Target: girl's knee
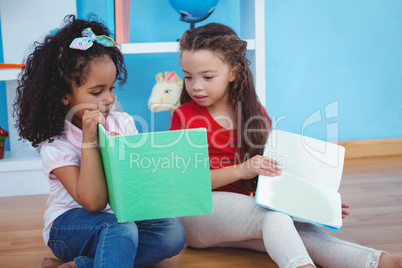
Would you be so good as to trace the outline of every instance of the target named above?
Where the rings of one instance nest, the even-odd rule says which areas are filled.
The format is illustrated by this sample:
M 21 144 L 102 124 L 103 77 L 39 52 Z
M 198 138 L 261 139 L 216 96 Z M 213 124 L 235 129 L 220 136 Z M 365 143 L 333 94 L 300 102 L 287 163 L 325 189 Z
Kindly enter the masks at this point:
M 288 215 L 278 212 L 270 210 L 266 210 L 265 215 L 264 214 L 266 221 L 267 219 L 270 223 L 277 224 L 293 223 L 293 219 Z
M 164 219 L 166 222 L 165 228 L 162 235 L 163 239 L 162 243 L 167 247 L 172 248 L 176 248 L 181 251 L 184 248 L 186 236 L 185 230 L 181 223 L 177 220 L 172 218 L 167 218 L 169 219 Z
M 119 223 L 116 221 L 111 224 L 105 224 L 106 233 L 116 239 L 116 241 L 129 241 L 135 246 L 135 248 L 138 243 L 139 233 L 139 231 L 136 224 L 132 222 Z
M 137 225 L 133 222 L 128 222 L 120 223 L 116 222 L 116 225 L 119 230 L 120 233 L 124 235 L 133 236 L 137 237 L 138 235 L 138 229 Z
M 307 222 L 295 221 L 295 226 L 298 231 L 300 234 L 301 235 L 310 234 L 314 234 L 320 236 L 328 236 L 328 234 L 326 233 L 318 227 L 319 226 Z

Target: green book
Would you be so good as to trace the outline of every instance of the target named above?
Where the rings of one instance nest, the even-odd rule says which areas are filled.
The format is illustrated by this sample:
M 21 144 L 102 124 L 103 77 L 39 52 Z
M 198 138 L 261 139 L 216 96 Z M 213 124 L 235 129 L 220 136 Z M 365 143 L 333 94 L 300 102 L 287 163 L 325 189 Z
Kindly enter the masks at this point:
M 99 126 L 99 145 L 107 183 L 110 205 L 119 222 L 123 222 L 205 214 L 212 212 L 212 200 L 206 129 L 193 129 L 145 133 L 141 134 L 109 136 L 101 124 Z

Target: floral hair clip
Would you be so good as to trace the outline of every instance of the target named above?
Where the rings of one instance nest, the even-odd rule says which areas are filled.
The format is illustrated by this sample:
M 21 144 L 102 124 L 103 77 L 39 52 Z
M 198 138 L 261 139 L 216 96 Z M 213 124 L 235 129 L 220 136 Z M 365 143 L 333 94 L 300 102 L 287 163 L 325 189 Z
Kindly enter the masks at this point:
M 93 46 L 93 42 L 96 42 L 104 46 L 109 47 L 114 47 L 117 45 L 116 44 L 112 38 L 108 36 L 104 35 L 96 36 L 93 32 L 91 28 L 87 28 L 82 31 L 82 36 L 84 37 L 75 38 L 70 45 L 70 48 L 75 49 L 82 50 L 86 50 Z

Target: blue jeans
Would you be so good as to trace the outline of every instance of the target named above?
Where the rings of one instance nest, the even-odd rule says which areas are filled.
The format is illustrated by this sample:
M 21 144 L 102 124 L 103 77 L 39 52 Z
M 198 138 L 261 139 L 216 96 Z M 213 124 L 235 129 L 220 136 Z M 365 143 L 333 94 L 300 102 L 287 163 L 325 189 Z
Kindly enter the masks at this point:
M 118 223 L 114 214 L 101 211 L 99 212 L 92 212 L 82 208 L 67 211 L 56 219 L 53 224 L 50 233 L 49 246 L 56 257 L 65 262 L 74 260 L 76 267 L 147 267 L 178 254 L 184 248 L 185 240 L 185 232 L 183 227 L 176 219 L 162 219 L 122 223 Z

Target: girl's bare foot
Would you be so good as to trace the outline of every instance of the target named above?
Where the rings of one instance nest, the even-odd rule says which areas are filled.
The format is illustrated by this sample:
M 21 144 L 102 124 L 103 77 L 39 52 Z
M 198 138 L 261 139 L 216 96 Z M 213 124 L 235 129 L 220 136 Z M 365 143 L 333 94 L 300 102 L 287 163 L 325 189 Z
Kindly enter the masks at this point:
M 380 257 L 379 268 L 402 268 L 402 257 L 389 254 L 385 253 L 382 253 Z
M 72 262 L 65 263 L 59 266 L 58 268 L 76 268 L 75 263 L 74 261 L 70 261 Z
M 74 268 L 76 267 L 74 261 L 66 263 L 60 260 L 52 258 L 44 258 L 41 265 L 41 268 Z
M 56 268 L 63 264 L 65 263 L 57 259 L 51 258 L 44 258 L 41 264 L 41 268 Z

